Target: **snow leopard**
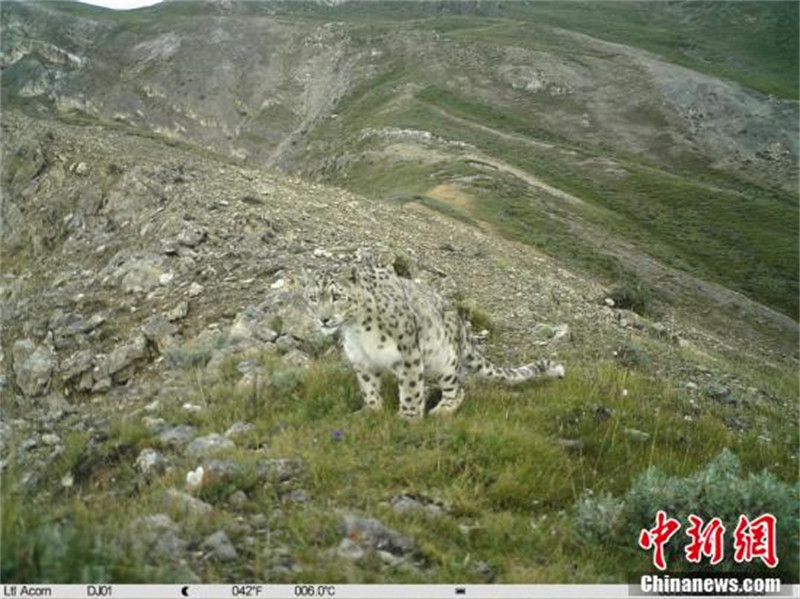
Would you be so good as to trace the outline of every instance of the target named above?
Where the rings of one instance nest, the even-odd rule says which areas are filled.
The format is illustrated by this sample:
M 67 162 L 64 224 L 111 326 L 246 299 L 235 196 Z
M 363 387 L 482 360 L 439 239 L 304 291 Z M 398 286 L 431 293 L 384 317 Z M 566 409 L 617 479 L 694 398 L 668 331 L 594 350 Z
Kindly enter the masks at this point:
M 485 379 L 512 384 L 543 378 L 565 378 L 565 366 L 545 358 L 513 369 L 495 366 L 478 350 L 468 321 L 452 303 L 446 301 L 432 289 L 418 281 L 397 276 L 392 270 L 369 263 L 346 268 L 319 271 L 305 282 L 304 297 L 315 316 L 319 329 L 326 335 L 338 335 L 346 356 L 354 369 L 366 409 L 379 410 L 383 402 L 380 394 L 381 374 L 387 372 L 394 374 L 398 383 L 400 416 L 409 419 L 423 418 L 425 411 L 425 385 L 427 380 L 441 390 L 441 401 L 430 411 L 431 416 L 455 413 L 463 401 L 465 376 L 472 372 Z

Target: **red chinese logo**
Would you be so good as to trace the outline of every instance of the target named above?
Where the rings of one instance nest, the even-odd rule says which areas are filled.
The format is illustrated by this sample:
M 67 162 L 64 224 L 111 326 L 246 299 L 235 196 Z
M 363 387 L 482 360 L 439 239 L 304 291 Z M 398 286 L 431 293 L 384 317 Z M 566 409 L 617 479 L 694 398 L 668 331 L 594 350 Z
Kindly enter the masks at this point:
M 691 524 L 686 533 L 691 537 L 691 541 L 685 548 L 686 559 L 693 563 L 699 563 L 703 556 L 710 557 L 710 565 L 715 565 L 722 561 L 724 553 L 723 539 L 725 528 L 718 516 L 714 518 L 704 527 L 702 518 L 692 514 L 688 518 Z
M 768 513 L 751 520 L 745 515 L 740 515 L 739 520 L 734 532 L 734 560 L 739 563 L 752 561 L 758 557 L 768 568 L 775 568 L 779 562 L 776 552 L 776 528 L 777 520 L 774 515 Z M 691 514 L 688 518 L 690 525 L 685 532 L 691 540 L 684 548 L 685 558 L 692 563 L 700 563 L 703 557 L 707 557 L 711 566 L 720 563 L 724 557 L 724 547 L 723 540 L 726 529 L 719 517 L 714 517 L 706 524 L 701 517 Z M 645 551 L 653 550 L 653 564 L 660 570 L 666 570 L 666 562 L 664 554 L 664 546 L 677 532 L 681 527 L 680 521 L 668 517 L 664 510 L 659 510 L 656 515 L 656 525 L 651 529 L 642 529 L 639 535 L 638 544 Z
M 734 557 L 735 562 L 749 562 L 756 558 L 760 558 L 764 564 L 771 568 L 776 567 L 779 561 L 776 554 L 776 517 L 771 514 L 764 514 L 750 521 L 746 515 L 740 515 L 738 524 L 734 532 L 734 544 L 735 548 Z
M 666 569 L 663 547 L 669 540 L 680 528 L 680 524 L 676 519 L 668 518 L 664 510 L 658 510 L 656 517 L 656 526 L 652 529 L 642 529 L 639 538 L 639 545 L 642 549 L 647 550 L 654 548 L 653 562 L 656 567 L 662 571 Z

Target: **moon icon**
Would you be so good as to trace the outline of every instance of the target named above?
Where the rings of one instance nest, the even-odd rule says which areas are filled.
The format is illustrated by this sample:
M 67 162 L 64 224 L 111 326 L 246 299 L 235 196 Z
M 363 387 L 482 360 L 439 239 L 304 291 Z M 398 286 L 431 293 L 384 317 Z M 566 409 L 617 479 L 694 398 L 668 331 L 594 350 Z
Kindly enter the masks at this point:
M 181 595 L 184 597 L 189 597 L 189 593 L 188 591 L 189 587 L 187 586 L 183 586 L 181 589 Z

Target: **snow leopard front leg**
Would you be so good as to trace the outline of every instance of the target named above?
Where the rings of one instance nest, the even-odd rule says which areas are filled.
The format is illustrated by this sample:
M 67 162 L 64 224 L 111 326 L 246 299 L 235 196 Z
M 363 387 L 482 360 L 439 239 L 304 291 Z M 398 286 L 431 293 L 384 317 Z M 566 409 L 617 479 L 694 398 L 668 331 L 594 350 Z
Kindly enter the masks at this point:
M 380 377 L 379 373 L 369 370 L 361 366 L 354 365 L 360 390 L 366 409 L 376 411 L 381 409 L 382 405 L 382 398 L 380 394 Z
M 399 400 L 399 413 L 401 417 L 408 419 L 418 419 L 423 417 L 425 404 L 424 392 L 423 367 L 421 351 L 418 346 L 407 346 L 401 360 L 393 369 L 398 382 Z

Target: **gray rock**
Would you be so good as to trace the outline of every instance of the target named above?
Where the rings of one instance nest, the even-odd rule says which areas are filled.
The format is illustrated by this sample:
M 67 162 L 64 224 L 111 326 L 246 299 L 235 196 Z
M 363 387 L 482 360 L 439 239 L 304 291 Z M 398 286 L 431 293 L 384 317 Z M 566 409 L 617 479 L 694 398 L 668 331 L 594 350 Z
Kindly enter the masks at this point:
M 147 354 L 147 340 L 143 335 L 139 335 L 125 344 L 116 348 L 109 355 L 97 360 L 97 365 L 94 371 L 94 380 L 98 382 L 110 377 L 117 384 L 123 383 L 129 379 L 137 362 L 143 360 Z
M 110 376 L 106 376 L 101 378 L 94 383 L 91 388 L 91 391 L 95 393 L 104 393 L 110 390 L 112 386 L 112 380 Z
M 252 525 L 256 529 L 265 529 L 268 524 L 268 519 L 266 515 L 262 513 L 258 513 L 251 516 L 250 521 Z
M 255 426 L 251 423 L 243 422 L 236 422 L 226 431 L 225 436 L 235 441 L 240 438 L 245 436 L 255 430 Z
M 48 410 L 51 414 L 55 412 L 70 412 L 76 410 L 66 399 L 63 394 L 56 392 L 51 392 L 41 400 L 42 406 Z
M 731 392 L 729 388 L 723 385 L 718 384 L 714 384 L 709 387 L 705 392 L 706 396 L 712 399 L 717 401 L 721 401 L 731 394 Z
M 231 460 L 215 459 L 205 461 L 202 465 L 205 476 L 207 476 L 209 481 L 230 481 L 242 473 L 243 469 L 240 463 Z
M 275 340 L 276 345 L 280 352 L 284 353 L 288 352 L 297 348 L 297 342 L 293 336 L 289 335 L 282 335 Z
M 48 347 L 44 345 L 36 345 L 28 339 L 15 341 L 12 351 L 14 371 L 17 385 L 26 397 L 35 397 L 45 394 L 50 385 L 52 374 L 57 365 L 55 353 Z
M 219 453 L 223 451 L 235 449 L 236 447 L 235 443 L 229 439 L 221 435 L 216 433 L 195 439 L 186 447 L 185 452 L 187 456 L 198 458 L 205 457 Z
M 402 556 L 415 552 L 415 544 L 411 538 L 387 527 L 375 518 L 365 518 L 349 514 L 344 516 L 343 525 L 343 539 L 340 549 L 346 541 L 355 543 L 365 550 L 384 551 L 397 556 Z
M 304 352 L 298 349 L 291 349 L 283 356 L 283 360 L 286 364 L 300 368 L 308 367 L 311 361 L 311 357 Z
M 227 535 L 224 531 L 218 531 L 204 539 L 202 544 L 202 548 L 209 552 L 211 556 L 222 561 L 231 561 L 236 559 L 238 555 L 235 549 Z
M 174 308 L 164 313 L 164 317 L 171 322 L 184 318 L 188 313 L 188 302 L 184 300 L 177 304 Z
M 269 326 L 269 319 L 266 314 L 254 305 L 250 305 L 237 314 L 231 327 L 228 334 L 228 339 L 229 343 L 234 343 L 253 340 L 265 342 L 271 342 L 278 338 L 278 333 Z
M 31 437 L 26 439 L 21 442 L 19 447 L 21 452 L 25 452 L 30 450 L 38 446 L 39 442 L 35 437 Z
M 248 496 L 245 492 L 241 490 L 237 490 L 229 496 L 229 500 L 232 505 L 236 507 L 240 507 L 245 504 L 248 500 Z
M 71 173 L 81 176 L 85 176 L 89 174 L 90 169 L 88 165 L 84 162 L 79 162 L 71 165 L 69 169 Z
M 399 514 L 414 512 L 422 512 L 434 517 L 440 516 L 444 513 L 444 509 L 439 503 L 424 497 L 417 498 L 407 494 L 402 494 L 392 498 L 392 506 L 395 512 Z
M 160 434 L 167 430 L 169 426 L 163 418 L 157 417 L 147 416 L 142 417 L 142 421 L 146 429 L 152 434 Z
M 162 432 L 158 435 L 158 439 L 165 445 L 172 448 L 182 447 L 189 443 L 196 435 L 196 431 L 195 427 L 188 425 L 178 425 Z
M 243 374 L 248 374 L 252 373 L 263 374 L 265 369 L 255 360 L 245 360 L 240 362 L 236 366 L 237 371 Z
M 159 315 L 154 315 L 147 320 L 142 327 L 142 332 L 145 338 L 156 346 L 159 353 L 163 353 L 167 350 L 176 347 L 177 343 L 173 336 L 178 332 L 178 327 L 170 322 L 167 318 Z
M 165 509 L 179 513 L 184 517 L 199 517 L 206 516 L 213 511 L 213 507 L 209 504 L 184 492 L 173 489 L 169 489 L 164 493 L 163 500 Z
M 53 340 L 56 349 L 63 349 L 74 343 L 76 337 L 86 334 L 90 332 L 105 322 L 105 317 L 99 314 L 95 314 L 91 318 L 87 320 L 75 313 L 57 311 L 50 319 L 48 323 L 48 327 L 53 333 Z
M 278 482 L 285 482 L 292 479 L 302 472 L 304 465 L 301 460 L 291 459 L 271 459 L 267 460 L 261 460 L 257 462 L 256 469 L 258 477 L 262 479 L 274 480 Z
M 357 560 L 363 558 L 366 552 L 361 545 L 347 538 L 343 538 L 336 550 L 336 554 L 340 557 L 351 560 Z
M 151 474 L 162 474 L 166 469 L 166 461 L 161 453 L 151 448 L 147 448 L 142 451 L 137 458 L 135 464 L 137 469 L 142 473 L 146 475 Z
M 208 231 L 204 228 L 198 226 L 192 223 L 184 222 L 182 226 L 181 232 L 177 235 L 176 240 L 177 244 L 187 247 L 194 248 L 208 239 Z
M 135 259 L 125 263 L 115 274 L 120 280 L 121 289 L 126 293 L 145 293 L 150 291 L 160 285 L 161 277 L 164 273 L 160 261 L 149 258 L 143 258 L 139 259 Z
M 56 445 L 60 442 L 60 438 L 57 434 L 49 433 L 42 435 L 41 440 L 44 444 L 52 447 Z
M 189 287 L 188 292 L 189 297 L 196 297 L 200 295 L 204 291 L 204 287 L 200 284 L 196 282 L 192 282 Z
M 75 385 L 78 390 L 87 391 L 91 389 L 94 383 L 92 371 L 94 364 L 94 359 L 91 350 L 85 349 L 76 352 L 61 363 L 60 370 L 62 374 L 62 380 L 66 383 Z
M 186 550 L 186 542 L 180 537 L 178 526 L 165 514 L 157 514 L 138 518 L 132 522 L 129 530 L 135 544 L 144 549 L 143 553 L 150 554 L 160 558 L 175 559 Z

